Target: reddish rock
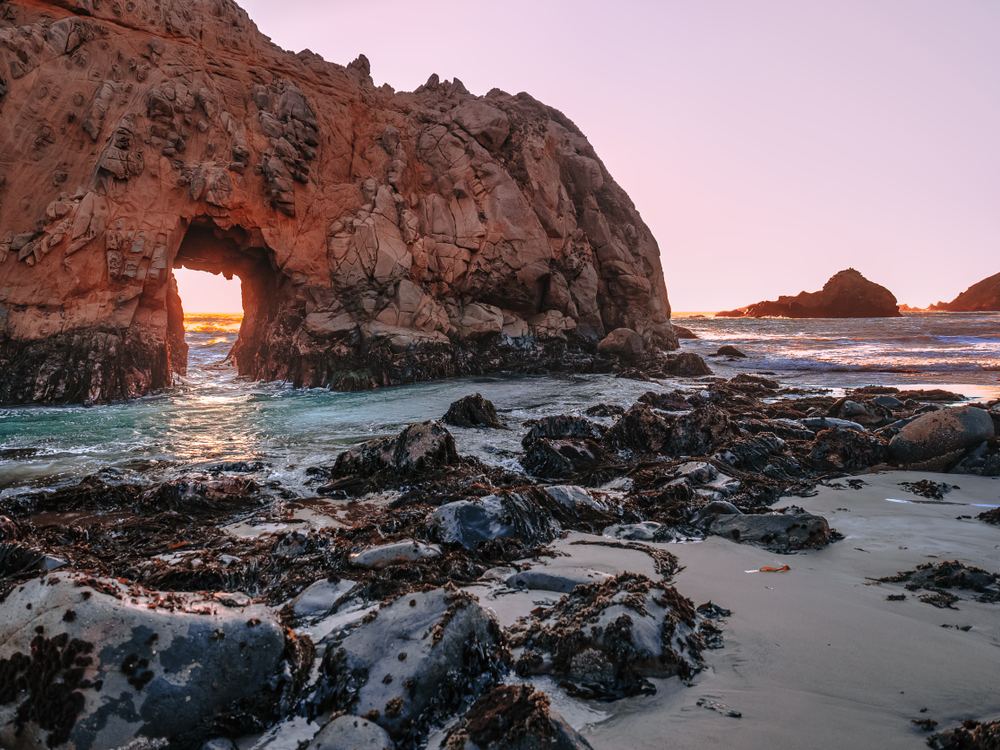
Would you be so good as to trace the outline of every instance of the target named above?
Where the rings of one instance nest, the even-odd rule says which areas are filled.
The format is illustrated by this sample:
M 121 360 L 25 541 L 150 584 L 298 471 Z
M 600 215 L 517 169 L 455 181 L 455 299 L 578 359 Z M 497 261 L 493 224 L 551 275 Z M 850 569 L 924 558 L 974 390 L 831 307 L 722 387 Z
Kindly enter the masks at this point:
M 826 283 L 821 291 L 809 293 L 804 291 L 795 296 L 781 296 L 775 301 L 764 301 L 739 309 L 715 313 L 717 317 L 755 317 L 818 318 L 855 318 L 900 317 L 896 298 L 888 289 L 868 280 L 852 267 L 836 274 Z
M 577 348 L 618 327 L 636 330 L 647 347 L 676 348 L 657 244 L 624 191 L 615 183 L 580 130 L 564 115 L 524 94 L 474 96 L 458 81 L 440 81 L 436 75 L 411 93 L 374 85 L 365 56 L 343 67 L 306 50 L 294 55 L 273 45 L 231 0 L 137 0 L 130 2 L 4 2 L 0 23 L 0 153 L 17 155 L 0 180 L 0 402 L 98 402 L 141 395 L 166 385 L 185 367 L 181 309 L 171 269 L 184 267 L 242 278 L 245 316 L 233 357 L 240 374 L 304 386 L 363 387 L 490 371 L 537 358 L 531 347 L 512 345 L 509 357 L 482 356 L 482 348 L 504 338 L 564 338 Z
M 927 309 L 934 311 L 967 312 L 994 311 L 1000 310 L 1000 272 L 971 286 L 950 302 L 939 302 L 931 306 Z

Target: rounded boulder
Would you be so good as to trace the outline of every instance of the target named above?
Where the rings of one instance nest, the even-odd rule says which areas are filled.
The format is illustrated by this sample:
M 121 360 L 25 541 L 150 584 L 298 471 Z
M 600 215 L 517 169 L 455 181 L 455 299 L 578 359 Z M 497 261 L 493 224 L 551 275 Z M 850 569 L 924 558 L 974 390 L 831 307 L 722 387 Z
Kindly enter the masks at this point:
M 904 426 L 889 444 L 889 452 L 893 460 L 900 464 L 912 464 L 954 452 L 972 448 L 995 435 L 993 420 L 986 410 L 970 406 L 943 409 L 925 414 Z

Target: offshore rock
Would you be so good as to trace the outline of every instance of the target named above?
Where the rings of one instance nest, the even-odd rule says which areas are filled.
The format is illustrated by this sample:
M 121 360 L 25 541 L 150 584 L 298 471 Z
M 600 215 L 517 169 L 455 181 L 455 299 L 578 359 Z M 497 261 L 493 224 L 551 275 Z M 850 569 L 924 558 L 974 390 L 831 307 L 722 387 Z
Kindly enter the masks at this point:
M 536 343 L 554 338 L 580 353 L 617 328 L 633 329 L 647 348 L 677 349 L 657 244 L 625 192 L 616 184 L 583 134 L 566 116 L 523 93 L 513 96 L 496 89 L 481 97 L 435 75 L 412 93 L 374 85 L 365 56 L 344 67 L 306 50 L 295 55 L 275 47 L 232 0 L 137 0 L 127 3 L 24 0 L 4 3 L 0 26 L 0 153 L 18 155 L 0 176 L 0 402 L 100 402 L 142 395 L 165 386 L 186 367 L 182 308 L 172 270 L 182 267 L 242 278 L 245 316 L 232 358 L 241 375 L 309 387 L 362 388 L 511 369 L 536 362 Z
M 930 306 L 930 310 L 958 312 L 1000 311 L 1000 272 L 971 286 L 949 303 L 939 302 Z
M 775 301 L 763 301 L 739 309 L 715 313 L 717 317 L 755 317 L 818 318 L 868 318 L 900 316 L 896 299 L 888 289 L 868 280 L 852 267 L 836 274 L 828 280 L 821 291 L 809 293 L 804 291 L 795 296 L 781 296 Z
M 0 667 L 6 682 L 0 702 L 0 746 L 11 749 L 52 747 L 107 749 L 123 746 L 140 736 L 152 739 L 177 737 L 217 710 L 263 691 L 278 668 L 286 644 L 283 629 L 271 610 L 261 604 L 233 609 L 199 595 L 149 591 L 111 579 L 97 579 L 78 574 L 58 574 L 29 581 L 12 592 L 0 608 Z M 19 679 L 25 687 L 16 689 Z

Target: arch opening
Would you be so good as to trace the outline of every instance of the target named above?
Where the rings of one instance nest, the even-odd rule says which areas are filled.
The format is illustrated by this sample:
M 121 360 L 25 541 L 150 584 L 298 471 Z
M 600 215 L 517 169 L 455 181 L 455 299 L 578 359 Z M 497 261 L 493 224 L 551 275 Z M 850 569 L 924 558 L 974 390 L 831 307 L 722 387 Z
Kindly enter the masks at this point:
M 196 221 L 188 227 L 172 264 L 172 269 L 186 269 L 220 275 L 229 280 L 239 278 L 243 315 L 236 342 L 228 353 L 240 375 L 256 375 L 257 365 L 266 341 L 266 331 L 278 312 L 278 275 L 273 267 L 271 252 L 240 226 L 223 230 L 206 221 Z M 168 355 L 171 372 L 182 375 L 187 373 L 188 345 L 185 339 L 185 313 L 176 278 L 172 272 L 167 301 L 167 337 Z M 200 301 L 195 307 L 203 309 L 212 305 Z M 212 310 L 222 313 L 226 310 Z

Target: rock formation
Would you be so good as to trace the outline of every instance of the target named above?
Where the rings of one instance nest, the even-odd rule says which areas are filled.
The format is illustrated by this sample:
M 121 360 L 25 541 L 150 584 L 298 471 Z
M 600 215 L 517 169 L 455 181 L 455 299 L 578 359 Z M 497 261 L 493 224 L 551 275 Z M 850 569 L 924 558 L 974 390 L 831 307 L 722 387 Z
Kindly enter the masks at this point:
M 583 134 L 566 116 L 523 93 L 472 96 L 459 81 L 430 80 L 412 93 L 374 86 L 364 55 L 343 68 L 307 50 L 294 54 L 275 47 L 231 0 L 133 0 L 125 2 L 19 0 L 0 5 L 0 196 L 0 402 L 97 402 L 137 396 L 168 384 L 185 366 L 181 305 L 171 269 L 184 267 L 242 278 L 245 318 L 232 356 L 241 374 L 307 386 L 364 387 L 497 369 L 532 355 L 533 342 L 556 336 L 582 346 L 617 328 L 635 329 L 649 347 L 676 348 L 657 244 L 626 194 L 612 179 Z
M 972 285 L 950 302 L 940 302 L 932 305 L 927 309 L 936 311 L 965 312 L 1000 311 L 1000 272 Z
M 896 298 L 888 289 L 868 280 L 852 267 L 836 274 L 827 281 L 822 290 L 810 293 L 802 292 L 795 296 L 781 296 L 775 301 L 764 301 L 738 309 L 716 313 L 716 317 L 845 318 L 900 317 Z

